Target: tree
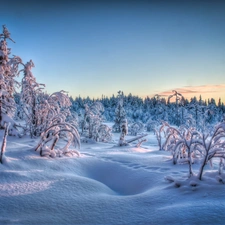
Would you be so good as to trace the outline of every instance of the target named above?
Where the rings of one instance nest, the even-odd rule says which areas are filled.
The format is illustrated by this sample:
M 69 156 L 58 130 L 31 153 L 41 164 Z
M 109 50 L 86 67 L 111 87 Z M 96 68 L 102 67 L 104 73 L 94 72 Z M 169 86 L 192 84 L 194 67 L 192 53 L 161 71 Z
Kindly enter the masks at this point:
M 158 142 L 159 150 L 165 150 L 165 143 L 163 144 L 162 137 L 162 133 L 163 133 L 165 137 L 165 129 L 166 127 L 170 127 L 168 123 L 164 121 L 161 122 L 162 124 L 157 130 L 156 126 L 153 128 L 156 135 L 157 140 Z
M 140 122 L 136 122 L 132 123 L 129 129 L 131 135 L 137 136 L 138 133 L 142 133 L 144 130 L 144 124 Z
M 3 164 L 4 153 L 6 149 L 7 138 L 8 134 L 8 129 L 10 124 L 6 124 L 8 125 L 5 124 L 5 131 L 4 134 L 1 147 L 0 159 L 0 163 Z
M 124 99 L 124 95 L 122 91 L 120 91 L 118 92 L 117 101 L 117 106 L 115 112 L 115 121 L 114 121 L 115 123 L 113 127 L 113 130 L 116 132 L 121 132 L 121 125 L 125 123 L 124 122 L 126 118 L 126 113 L 123 106 Z
M 170 99 L 174 97 L 175 97 L 175 105 L 176 109 L 175 109 L 176 111 L 174 119 L 174 124 L 178 126 L 180 126 L 184 121 L 184 113 L 183 108 L 185 101 L 185 100 L 182 94 L 179 93 L 175 90 L 173 90 L 173 94 L 168 97 L 168 104 L 170 104 Z
M 40 98 L 42 94 L 42 90 L 45 85 L 37 83 L 35 78 L 32 73 L 31 70 L 34 66 L 34 64 L 32 60 L 31 60 L 25 64 L 23 64 L 24 68 L 24 69 L 20 70 L 19 73 L 23 71 L 24 75 L 22 79 L 21 98 L 21 102 L 23 110 L 23 111 L 25 115 L 26 124 L 27 124 L 30 135 L 32 137 L 40 136 L 41 130 L 38 131 L 38 118 L 42 115 L 38 114 L 41 112 L 38 109 L 40 102 Z
M 101 124 L 98 128 L 98 137 L 99 141 L 104 142 L 110 142 L 112 139 L 112 129 L 108 126 L 105 124 Z
M 206 125 L 205 116 L 205 107 L 203 105 L 202 100 L 201 102 L 197 102 L 196 98 L 193 98 L 187 107 L 191 115 L 192 116 L 188 118 L 192 118 L 191 125 L 195 127 L 196 127 L 197 130 L 201 130 L 202 131 L 204 130 Z
M 7 39 L 8 39 L 14 42 L 11 38 L 8 30 L 4 24 L 3 26 L 3 32 L 0 36 L 0 91 L 0 128 L 3 128 L 5 123 L 9 123 L 10 122 L 9 134 L 19 134 L 18 130 L 17 129 L 18 126 L 13 119 L 16 109 L 14 97 L 15 90 L 18 85 L 18 83 L 15 79 L 15 78 L 18 74 L 18 67 L 22 60 L 17 56 L 10 57 L 11 51 L 11 50 L 7 45 Z
M 217 157 L 221 159 L 225 158 L 225 140 L 224 142 L 225 136 L 225 122 L 223 122 L 215 126 L 215 127 L 211 135 L 210 133 L 207 134 L 203 133 L 201 136 L 201 140 L 198 141 L 199 145 L 202 147 L 202 151 L 203 159 L 199 170 L 198 177 L 200 181 L 202 178 L 203 171 L 206 164 L 212 160 L 213 158 Z
M 35 151 L 39 150 L 41 156 L 48 156 L 53 157 L 60 156 L 63 154 L 72 153 L 70 154 L 76 153 L 79 157 L 79 152 L 75 150 L 73 151 L 69 151 L 68 148 L 69 148 L 71 144 L 73 144 L 75 148 L 80 148 L 80 137 L 78 132 L 75 127 L 68 123 L 64 122 L 55 121 L 42 133 L 41 138 L 36 148 L 35 147 Z M 56 149 L 56 145 L 60 138 L 65 140 L 66 141 L 66 145 L 64 147 Z
M 79 152 L 75 150 L 70 152 L 69 148 L 71 144 L 72 144 L 79 149 L 80 147 L 80 136 L 77 129 L 74 125 L 73 121 L 68 121 L 67 123 L 67 118 L 71 116 L 69 108 L 71 105 L 70 99 L 65 91 L 61 90 L 50 95 L 45 94 L 39 95 L 43 97 L 42 98 L 37 105 L 36 112 L 41 115 L 36 117 L 37 121 L 37 133 L 40 133 L 40 141 L 38 145 L 35 150 L 40 150 L 40 156 L 49 156 L 54 157 L 69 153 L 73 154 L 74 153 L 79 155 Z M 56 149 L 56 145 L 60 139 L 66 140 L 66 145 L 62 148 Z
M 43 131 L 45 131 L 55 121 L 61 121 L 62 123 L 66 122 L 67 118 L 71 115 L 69 108 L 71 106 L 71 102 L 66 92 L 62 90 L 58 92 L 54 92 L 54 93 L 50 95 L 43 92 L 45 85 L 37 83 L 35 78 L 33 75 L 31 70 L 34 66 L 33 60 L 31 60 L 22 66 L 25 68 L 19 71 L 24 73 L 22 80 L 21 96 L 21 100 L 23 111 L 24 112 L 27 126 L 27 130 L 28 130 L 31 137 L 39 137 Z
M 175 164 L 177 163 L 177 159 L 182 158 L 186 158 L 186 160 L 189 166 L 189 177 L 193 176 L 194 174 L 192 170 L 192 167 L 193 159 L 192 159 L 194 151 L 196 151 L 200 149 L 198 148 L 200 135 L 197 131 L 191 128 L 187 129 L 188 128 L 183 127 L 179 130 L 170 126 L 169 126 L 166 132 L 167 132 L 167 137 L 165 142 L 165 146 L 172 152 L 173 158 L 173 163 Z
M 220 158 L 219 167 L 220 174 L 222 169 L 223 163 L 224 158 L 225 160 L 225 121 L 215 126 L 213 130 L 206 133 L 202 133 L 192 128 L 187 129 L 183 127 L 181 130 L 174 128 L 169 126 L 166 132 L 167 133 L 167 137 L 164 145 L 172 152 L 173 156 L 173 161 L 175 165 L 177 163 L 177 159 L 181 158 L 185 158 L 189 166 L 189 177 L 195 176 L 192 170 L 193 157 L 198 155 L 201 161 L 199 171 L 197 177 L 201 181 L 204 169 L 207 164 L 212 161 L 213 158 Z
M 99 102 L 95 102 L 89 107 L 86 103 L 85 106 L 85 110 L 83 123 L 82 128 L 82 134 L 86 136 L 85 132 L 87 131 L 87 137 L 96 141 L 98 141 L 99 136 L 98 135 L 98 131 L 100 124 L 101 126 L 102 118 L 102 114 L 104 110 L 103 104 Z
M 125 142 L 125 137 L 128 133 L 128 131 L 127 120 L 125 119 L 124 118 L 121 122 L 121 132 L 119 142 L 119 146 L 122 146 L 127 145 L 126 140 Z

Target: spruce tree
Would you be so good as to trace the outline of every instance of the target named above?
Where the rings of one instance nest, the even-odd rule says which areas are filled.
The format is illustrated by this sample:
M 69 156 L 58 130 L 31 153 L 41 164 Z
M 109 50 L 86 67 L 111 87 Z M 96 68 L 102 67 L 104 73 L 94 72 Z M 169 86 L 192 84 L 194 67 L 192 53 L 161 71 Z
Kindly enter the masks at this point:
M 115 123 L 113 127 L 114 132 L 121 132 L 121 126 L 123 123 L 123 122 L 126 118 L 126 114 L 125 110 L 123 106 L 124 100 L 124 95 L 122 91 L 119 91 L 118 93 L 117 100 L 118 98 L 117 106 L 115 112 L 115 121 L 114 121 Z

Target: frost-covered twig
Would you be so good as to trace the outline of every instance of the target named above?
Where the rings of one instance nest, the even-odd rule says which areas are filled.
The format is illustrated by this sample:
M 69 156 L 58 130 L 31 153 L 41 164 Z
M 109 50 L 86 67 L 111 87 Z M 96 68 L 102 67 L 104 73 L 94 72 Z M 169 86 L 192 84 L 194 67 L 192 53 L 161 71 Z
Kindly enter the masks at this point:
M 160 122 L 163 124 L 158 128 L 160 129 L 156 129 L 155 127 L 154 131 L 155 130 L 156 137 L 158 142 L 159 150 L 165 150 L 165 142 L 163 145 L 162 140 L 162 133 L 166 134 L 165 133 L 165 129 L 169 127 L 170 127 L 168 123 L 164 121 Z
M 136 145 L 137 149 L 138 148 L 140 147 L 142 143 L 147 141 L 147 139 L 143 139 L 139 141 Z

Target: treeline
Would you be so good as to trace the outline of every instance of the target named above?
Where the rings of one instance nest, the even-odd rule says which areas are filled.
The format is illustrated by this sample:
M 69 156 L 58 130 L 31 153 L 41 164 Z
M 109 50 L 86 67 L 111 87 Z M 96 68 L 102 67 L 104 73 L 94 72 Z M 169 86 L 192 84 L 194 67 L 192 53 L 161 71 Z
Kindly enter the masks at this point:
M 147 97 L 143 99 L 137 96 L 133 96 L 132 94 L 126 95 L 123 96 L 123 106 L 126 113 L 126 116 L 129 123 L 137 122 L 141 122 L 145 124 L 149 123 L 153 121 L 159 122 L 162 121 L 167 121 L 169 124 L 179 126 L 183 124 L 196 127 L 200 127 L 205 126 L 208 124 L 213 124 L 224 120 L 225 106 L 220 99 L 218 103 L 212 98 L 207 100 L 202 100 L 201 95 L 197 100 L 197 97 L 194 97 L 189 100 L 184 98 L 181 94 L 179 95 L 174 91 L 172 95 L 167 98 L 161 98 L 157 95 L 151 98 Z M 100 99 L 81 98 L 81 97 L 71 98 L 72 105 L 71 110 L 78 113 L 78 115 L 82 115 L 84 111 L 84 104 L 90 105 L 96 102 L 101 102 L 104 107 L 104 111 L 103 115 L 105 121 L 115 122 L 115 112 L 117 105 L 118 98 L 113 95 L 110 97 L 106 97 L 104 96 Z

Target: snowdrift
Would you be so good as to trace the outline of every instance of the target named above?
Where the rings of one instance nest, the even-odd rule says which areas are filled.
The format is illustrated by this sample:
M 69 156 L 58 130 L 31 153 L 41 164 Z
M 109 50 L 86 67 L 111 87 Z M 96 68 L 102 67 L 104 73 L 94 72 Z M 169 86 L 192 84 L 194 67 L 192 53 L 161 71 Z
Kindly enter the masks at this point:
M 110 224 L 114 225 L 120 224 L 224 224 L 225 217 L 224 213 L 225 207 L 223 203 L 225 184 L 220 180 L 215 179 L 216 168 L 207 167 L 207 171 L 202 181 L 187 180 L 187 164 L 172 165 L 170 152 L 158 151 L 155 137 L 151 134 L 142 149 L 128 146 L 118 147 L 113 143 L 98 143 L 94 144 L 82 143 L 80 151 L 80 157 L 72 157 L 66 156 L 54 159 L 40 156 L 33 149 L 39 140 L 27 138 L 8 137 L 7 147 L 4 162 L 0 167 L 1 178 L 0 183 L 0 205 L 1 209 L 0 218 L 0 224 L 19 224 L 23 225 L 30 224 L 54 225 L 75 224 Z M 197 170 L 199 164 L 193 164 L 193 171 Z

